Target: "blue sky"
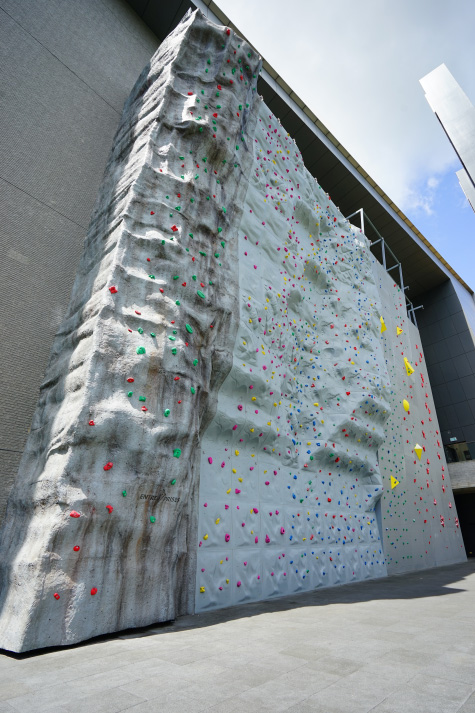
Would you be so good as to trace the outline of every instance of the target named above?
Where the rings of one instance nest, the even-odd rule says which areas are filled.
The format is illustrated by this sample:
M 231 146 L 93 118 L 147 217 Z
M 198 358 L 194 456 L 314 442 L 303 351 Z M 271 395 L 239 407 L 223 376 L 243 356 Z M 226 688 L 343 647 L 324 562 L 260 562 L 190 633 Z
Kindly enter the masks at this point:
M 475 290 L 475 216 L 464 196 L 455 174 L 461 166 L 425 97 L 419 79 L 444 62 L 475 105 L 475 0 L 401 0 L 397 2 L 386 0 L 299 0 L 298 4 L 277 0 L 217 0 L 220 7 L 304 101 L 469 285 Z

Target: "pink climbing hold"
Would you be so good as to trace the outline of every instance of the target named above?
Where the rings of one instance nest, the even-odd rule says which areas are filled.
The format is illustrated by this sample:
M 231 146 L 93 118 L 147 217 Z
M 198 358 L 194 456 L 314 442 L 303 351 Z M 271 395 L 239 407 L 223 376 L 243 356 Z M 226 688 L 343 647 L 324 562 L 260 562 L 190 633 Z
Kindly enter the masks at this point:
M 224 468 L 225 466 L 225 464 L 224 460 L 221 464 L 221 468 Z
M 255 536 L 255 544 L 259 543 L 258 542 L 258 536 Z
M 213 463 L 213 459 L 210 455 L 210 457 L 208 457 L 208 461 L 210 465 L 211 464 Z
M 270 538 L 266 533 L 265 541 L 266 543 L 270 543 Z
M 280 533 L 281 535 L 285 534 L 285 528 L 283 527 L 280 528 Z
M 238 409 L 238 410 L 242 411 L 243 407 L 240 403 L 237 407 Z
M 237 494 L 241 493 L 241 490 L 237 488 L 235 488 L 235 494 Z
M 226 543 L 230 541 L 230 536 L 227 532 L 225 535 L 225 541 Z
M 237 585 L 235 586 L 240 587 L 241 585 L 241 581 L 237 581 Z

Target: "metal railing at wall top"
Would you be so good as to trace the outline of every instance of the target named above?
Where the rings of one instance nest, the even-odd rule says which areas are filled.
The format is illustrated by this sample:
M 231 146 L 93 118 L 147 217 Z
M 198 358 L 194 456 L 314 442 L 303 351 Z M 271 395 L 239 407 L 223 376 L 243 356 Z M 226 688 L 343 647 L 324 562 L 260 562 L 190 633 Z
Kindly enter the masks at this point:
M 376 257 L 388 273 L 396 269 L 398 270 L 400 287 L 405 296 L 406 308 L 408 316 L 416 327 L 418 327 L 415 312 L 419 309 L 423 309 L 423 305 L 414 306 L 407 296 L 406 291 L 410 287 L 404 285 L 402 267 L 401 263 L 387 243 L 362 208 L 349 215 L 346 219 L 349 220 L 359 214 L 361 225 L 361 232 L 366 235 L 365 225 L 369 225 L 377 236 L 377 240 L 373 241 L 370 240 L 370 249 L 380 244 L 382 260 Z M 388 267 L 388 257 L 390 262 L 394 261 L 394 264 Z

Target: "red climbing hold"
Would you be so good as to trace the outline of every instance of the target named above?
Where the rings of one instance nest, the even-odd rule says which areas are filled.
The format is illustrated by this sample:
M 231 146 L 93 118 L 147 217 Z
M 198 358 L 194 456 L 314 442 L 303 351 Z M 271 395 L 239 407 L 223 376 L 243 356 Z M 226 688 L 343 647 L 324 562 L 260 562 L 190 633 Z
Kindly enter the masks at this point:
M 95 422 L 92 420 L 91 419 L 88 423 L 88 425 L 93 426 L 95 425 Z
M 97 590 L 98 591 L 96 587 L 93 587 L 91 590 L 91 595 L 94 596 L 94 595 L 97 594 Z
M 103 467 L 104 470 L 107 471 L 113 468 L 113 463 L 111 462 L 107 462 Z
M 79 514 L 78 512 L 73 510 L 73 511 L 70 512 L 70 517 L 77 518 L 81 517 L 80 516 L 80 512 Z
M 127 380 L 128 383 L 132 383 L 134 382 L 134 378 L 130 377 Z
M 109 505 L 106 505 L 106 509 L 108 510 L 109 514 L 111 514 L 113 510 L 113 506 Z
M 175 225 L 174 224 L 171 228 L 173 232 L 177 232 L 178 230 L 177 226 Z
M 56 600 L 59 600 L 60 599 L 60 595 L 58 593 L 54 593 L 54 595 L 53 595 Z
M 109 292 L 110 290 L 111 294 L 114 294 L 118 292 L 117 288 L 115 286 L 111 286 L 110 288 L 109 286 Z
M 80 546 L 77 546 L 77 545 L 73 547 L 73 550 L 76 552 L 80 550 Z
M 231 32 L 231 31 L 228 27 L 226 30 L 226 34 L 229 36 Z

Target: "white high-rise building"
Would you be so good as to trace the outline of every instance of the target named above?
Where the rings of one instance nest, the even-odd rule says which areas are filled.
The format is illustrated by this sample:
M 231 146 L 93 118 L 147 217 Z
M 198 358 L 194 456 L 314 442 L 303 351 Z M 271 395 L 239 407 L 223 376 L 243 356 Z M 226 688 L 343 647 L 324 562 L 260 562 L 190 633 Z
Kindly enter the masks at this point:
M 429 104 L 436 115 L 462 164 L 463 168 L 456 173 L 461 186 L 473 210 L 475 211 L 475 108 L 445 65 L 441 65 L 421 79 L 420 82 L 425 92 L 425 96 Z

